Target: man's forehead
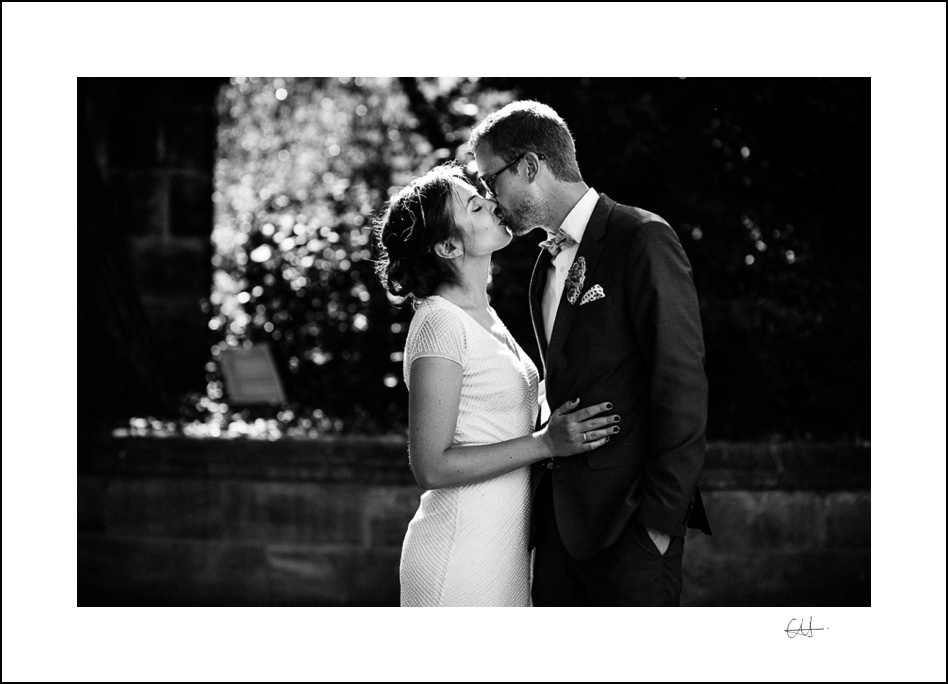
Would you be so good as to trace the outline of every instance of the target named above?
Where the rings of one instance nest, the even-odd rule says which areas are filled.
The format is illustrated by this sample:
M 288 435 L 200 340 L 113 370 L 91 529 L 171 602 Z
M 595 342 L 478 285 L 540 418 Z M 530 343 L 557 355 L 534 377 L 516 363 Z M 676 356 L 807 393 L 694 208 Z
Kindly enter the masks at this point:
M 475 153 L 475 161 L 478 168 L 478 172 L 483 175 L 488 172 L 492 165 L 496 165 L 498 159 L 488 142 L 481 142 L 477 147 Z

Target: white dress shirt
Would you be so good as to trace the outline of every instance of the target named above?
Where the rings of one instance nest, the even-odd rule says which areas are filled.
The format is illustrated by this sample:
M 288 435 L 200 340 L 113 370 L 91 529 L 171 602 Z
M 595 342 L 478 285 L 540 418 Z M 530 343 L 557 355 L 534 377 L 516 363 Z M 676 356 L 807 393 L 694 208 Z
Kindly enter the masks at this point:
M 569 270 L 572 265 L 589 221 L 600 196 L 594 189 L 590 188 L 576 204 L 565 218 L 560 228 L 577 242 L 576 244 L 563 250 L 552 260 L 542 298 L 542 314 L 547 343 L 550 342 L 558 308 Z

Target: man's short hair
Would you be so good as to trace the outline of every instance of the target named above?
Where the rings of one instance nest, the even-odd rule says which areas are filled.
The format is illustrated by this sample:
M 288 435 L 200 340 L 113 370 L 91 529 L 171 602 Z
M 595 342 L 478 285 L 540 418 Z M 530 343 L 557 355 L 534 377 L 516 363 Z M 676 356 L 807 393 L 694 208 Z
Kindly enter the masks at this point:
M 534 101 L 515 101 L 489 116 L 472 131 L 469 143 L 475 153 L 479 144 L 486 142 L 494 153 L 509 162 L 526 151 L 544 155 L 552 173 L 559 180 L 569 182 L 583 182 L 576 158 L 575 144 L 571 132 L 563 119 L 550 106 Z

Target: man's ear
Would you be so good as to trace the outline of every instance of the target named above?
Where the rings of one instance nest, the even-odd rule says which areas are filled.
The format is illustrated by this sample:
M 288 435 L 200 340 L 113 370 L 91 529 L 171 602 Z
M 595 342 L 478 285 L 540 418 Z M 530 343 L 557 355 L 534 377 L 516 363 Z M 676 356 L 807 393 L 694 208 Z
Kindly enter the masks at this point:
M 446 240 L 436 244 L 434 247 L 434 251 L 438 256 L 449 260 L 454 259 L 462 255 L 463 251 L 460 245 L 453 240 Z
M 527 152 L 524 156 L 524 161 L 526 161 L 526 171 L 525 169 L 526 180 L 531 182 L 535 180 L 540 170 L 540 160 L 537 154 L 533 152 Z

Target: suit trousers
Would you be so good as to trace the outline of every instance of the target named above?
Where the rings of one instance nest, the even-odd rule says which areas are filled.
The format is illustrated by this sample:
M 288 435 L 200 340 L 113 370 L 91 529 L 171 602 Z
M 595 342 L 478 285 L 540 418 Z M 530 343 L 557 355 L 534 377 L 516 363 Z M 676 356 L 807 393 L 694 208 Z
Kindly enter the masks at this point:
M 554 515 L 551 476 L 549 470 L 542 475 L 534 500 L 534 515 L 536 550 L 532 595 L 534 606 L 679 606 L 682 587 L 682 562 L 685 537 L 673 537 L 665 554 L 661 554 L 649 535 L 647 529 L 633 517 L 625 529 L 613 544 L 587 559 L 581 560 L 572 557 L 562 543 Z

